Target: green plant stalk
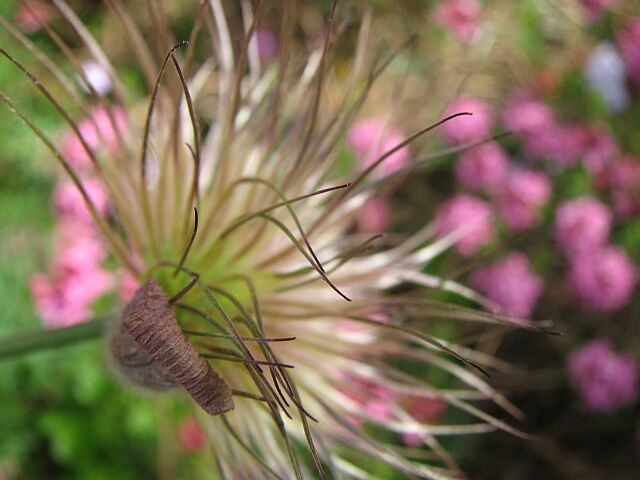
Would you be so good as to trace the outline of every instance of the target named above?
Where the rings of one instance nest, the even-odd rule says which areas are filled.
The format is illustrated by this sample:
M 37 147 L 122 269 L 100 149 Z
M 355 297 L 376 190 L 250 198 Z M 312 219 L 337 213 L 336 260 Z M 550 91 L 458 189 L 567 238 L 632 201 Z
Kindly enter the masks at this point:
M 0 360 L 5 360 L 21 356 L 35 352 L 60 348 L 86 341 L 103 337 L 110 319 L 106 318 L 98 318 L 88 322 L 62 328 L 47 330 L 38 330 L 22 333 L 2 339 L 0 339 Z

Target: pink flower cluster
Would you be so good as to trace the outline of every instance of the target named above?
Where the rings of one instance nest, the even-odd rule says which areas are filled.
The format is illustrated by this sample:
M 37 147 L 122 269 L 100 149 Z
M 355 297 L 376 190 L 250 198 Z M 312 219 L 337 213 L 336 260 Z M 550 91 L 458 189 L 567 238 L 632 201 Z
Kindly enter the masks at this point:
M 407 138 L 398 130 L 378 119 L 366 119 L 355 124 L 351 129 L 348 135 L 348 140 L 354 151 L 358 159 L 361 168 L 366 169 L 384 154 L 404 141 Z M 408 147 L 403 147 L 385 159 L 378 167 L 383 174 L 389 174 L 405 166 L 409 160 L 410 156 L 410 152 Z
M 631 298 L 637 281 L 636 269 L 622 250 L 609 244 L 609 235 L 611 230 L 612 216 L 606 205 L 590 197 L 581 197 L 564 203 L 557 209 L 555 224 L 555 238 L 569 259 L 570 265 L 568 276 L 569 285 L 583 305 L 605 312 L 618 310 L 627 304 Z
M 466 194 L 458 194 L 439 206 L 435 213 L 436 229 L 440 235 L 456 234 L 460 237 L 456 244 L 457 251 L 464 256 L 471 256 L 494 237 L 494 229 L 492 223 L 492 210 L 488 203 L 476 197 Z
M 466 96 L 457 99 L 449 105 L 445 113 L 446 116 L 466 112 L 472 115 L 458 117 L 444 124 L 441 128 L 442 134 L 446 142 L 452 145 L 457 145 L 482 139 L 491 135 L 495 121 L 494 115 L 490 106 L 484 101 L 472 96 Z
M 571 382 L 579 394 L 585 407 L 593 412 L 610 412 L 636 401 L 638 397 L 639 378 L 637 366 L 631 357 L 616 352 L 610 342 L 605 339 L 598 339 L 584 346 L 580 349 L 572 353 L 568 360 L 568 369 Z
M 604 13 L 612 7 L 616 2 L 616 0 L 579 0 L 583 7 L 589 21 L 594 22 L 600 19 Z
M 57 328 L 71 325 L 88 320 L 92 314 L 91 305 L 113 287 L 112 276 L 101 267 L 107 255 L 105 245 L 99 235 L 85 201 L 79 189 L 71 181 L 62 181 L 55 189 L 52 201 L 58 220 L 56 231 L 56 256 L 48 274 L 34 274 L 29 282 L 38 312 L 46 328 Z M 80 141 L 75 135 L 68 134 L 63 138 L 61 150 L 69 162 L 78 168 L 84 189 L 99 215 L 106 216 L 110 208 L 110 201 L 104 186 L 100 180 L 87 174 L 84 169 L 90 160 Z M 112 115 L 104 109 L 96 109 L 89 118 L 79 123 L 79 129 L 90 148 L 97 150 L 101 148 L 114 151 L 117 140 L 112 121 Z M 113 118 L 119 119 L 118 128 L 124 128 L 125 122 L 121 112 L 113 111 Z
M 477 0 L 445 0 L 440 2 L 435 12 L 435 16 L 436 20 L 441 26 L 455 35 L 462 41 L 467 43 L 471 43 L 477 39 L 479 29 L 481 10 L 481 6 Z
M 496 142 L 488 142 L 470 150 L 460 155 L 455 167 L 456 178 L 460 184 L 468 188 L 476 190 L 484 190 L 488 192 L 495 192 L 501 185 L 507 176 L 509 165 L 509 160 L 506 153 Z
M 568 275 L 569 283 L 577 297 L 585 306 L 605 312 L 615 311 L 625 306 L 631 300 L 637 281 L 637 271 L 626 254 L 618 248 L 610 245 L 606 245 L 595 250 L 576 255 L 570 259 L 570 267 Z
M 536 303 L 543 291 L 543 279 L 532 271 L 528 260 L 525 254 L 521 252 L 512 252 L 502 260 L 489 266 L 476 270 L 471 277 L 471 284 L 508 313 L 514 316 L 522 318 L 529 318 Z
M 111 276 L 100 267 L 106 256 L 105 246 L 92 224 L 80 195 L 73 191 L 76 187 L 69 184 L 62 184 L 57 189 L 55 195 L 58 204 L 62 203 L 64 209 L 57 211 L 60 221 L 57 227 L 56 237 L 57 251 L 51 270 L 48 275 L 38 274 L 32 276 L 30 286 L 39 313 L 46 327 L 55 328 L 67 326 L 87 320 L 91 315 L 91 304 L 111 287 Z M 104 193 L 95 183 L 89 182 L 93 187 L 87 190 L 88 195 L 97 204 Z
M 540 220 L 540 210 L 547 202 L 551 194 L 551 182 L 545 174 L 533 170 L 522 169 L 512 171 L 501 187 L 496 193 L 496 199 L 500 215 L 511 231 L 515 233 L 529 229 L 539 224 Z
M 592 197 L 583 197 L 563 203 L 556 211 L 555 226 L 555 238 L 565 253 L 571 257 L 584 252 L 588 253 L 605 245 L 608 241 L 612 223 L 612 216 L 606 205 Z
M 117 108 L 110 110 L 99 106 L 91 113 L 90 117 L 79 122 L 78 129 L 85 143 L 94 153 L 100 149 L 112 153 L 117 150 L 119 143 L 119 135 L 126 131 L 128 124 L 127 116 L 123 109 Z M 60 151 L 73 167 L 85 168 L 90 165 L 91 160 L 80 139 L 74 132 L 70 131 L 64 137 L 61 142 Z
M 629 78 L 636 88 L 640 88 L 640 17 L 636 17 L 631 20 L 626 29 L 619 33 L 617 40 L 618 44 L 627 67 L 627 73 Z
M 356 123 L 351 129 L 348 135 L 348 140 L 351 147 L 356 156 L 360 169 L 365 170 L 386 153 L 403 142 L 407 137 L 399 130 L 378 119 L 370 118 Z M 377 197 L 369 200 L 363 207 L 358 222 L 358 230 L 365 232 L 379 233 L 387 229 L 391 221 L 391 211 L 385 198 Z M 378 177 L 388 175 L 404 167 L 410 161 L 410 151 L 408 147 L 403 147 L 386 158 L 372 174 Z

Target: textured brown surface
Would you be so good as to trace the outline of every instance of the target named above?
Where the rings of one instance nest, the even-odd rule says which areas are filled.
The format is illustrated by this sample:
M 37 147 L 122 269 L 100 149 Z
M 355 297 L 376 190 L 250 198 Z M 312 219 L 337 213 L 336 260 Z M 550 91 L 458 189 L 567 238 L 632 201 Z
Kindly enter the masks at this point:
M 205 359 L 199 355 L 193 346 L 187 339 L 177 323 L 177 319 L 167 297 L 161 287 L 154 279 L 150 280 L 140 288 L 124 312 L 122 320 L 122 326 L 142 349 L 149 354 L 153 361 L 162 367 L 167 377 L 180 384 L 207 413 L 215 415 L 234 409 L 234 404 L 230 387 L 211 367 Z

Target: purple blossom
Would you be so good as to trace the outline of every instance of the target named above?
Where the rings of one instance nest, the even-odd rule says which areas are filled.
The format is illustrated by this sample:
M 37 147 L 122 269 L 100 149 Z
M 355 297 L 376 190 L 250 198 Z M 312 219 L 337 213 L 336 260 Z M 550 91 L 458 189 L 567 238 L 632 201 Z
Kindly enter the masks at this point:
M 255 34 L 255 37 L 257 42 L 259 55 L 262 62 L 267 62 L 273 59 L 278 53 L 278 41 L 276 36 L 271 30 L 263 29 L 258 29 Z
M 484 189 L 488 191 L 492 191 L 501 184 L 506 176 L 509 162 L 508 156 L 500 146 L 494 142 L 489 142 L 466 152 L 460 156 L 457 162 L 455 171 L 458 181 L 464 186 L 475 189 Z
M 572 385 L 578 392 L 585 407 L 591 411 L 600 412 L 610 412 L 620 407 L 635 402 L 638 396 L 638 371 L 633 359 L 629 356 L 617 353 L 607 339 L 599 339 L 589 343 L 571 354 L 568 360 L 568 370 Z
M 479 28 L 481 10 L 481 6 L 477 0 L 445 0 L 440 2 L 435 13 L 436 21 L 443 27 L 457 36 L 462 42 L 471 43 L 476 39 Z
M 496 193 L 498 211 L 505 222 L 512 232 L 520 232 L 533 227 L 540 222 L 540 209 L 547 201 L 551 193 L 551 183 L 547 176 L 542 173 L 531 170 L 516 170 L 507 177 L 506 181 Z
M 578 298 L 582 301 L 585 306 L 605 312 L 615 311 L 625 306 L 631 299 L 637 279 L 636 269 L 623 251 L 618 248 L 609 245 L 572 257 L 568 278 L 570 285 Z
M 624 61 L 615 45 L 610 42 L 601 42 L 592 52 L 585 68 L 585 75 L 592 89 L 598 92 L 601 96 L 608 109 L 612 112 L 619 112 L 625 109 L 628 105 L 630 101 L 630 96 L 626 85 L 627 69 Z
M 512 252 L 502 260 L 487 267 L 475 271 L 471 277 L 471 283 L 492 301 L 512 315 L 522 318 L 529 318 L 543 290 L 543 280 L 531 270 L 529 262 L 525 254 L 521 252 Z
M 451 115 L 463 112 L 468 112 L 472 114 L 471 116 L 462 116 L 451 120 L 443 125 L 441 130 L 445 140 L 452 145 L 460 144 L 481 139 L 490 135 L 492 131 L 494 123 L 494 115 L 491 108 L 486 102 L 474 97 L 461 97 L 450 104 L 444 115 Z
M 611 212 L 606 205 L 591 197 L 583 197 L 563 203 L 557 210 L 555 222 L 555 237 L 567 255 L 573 255 L 581 253 L 588 253 L 607 243 L 611 228 L 612 218 Z
M 454 232 L 461 232 L 461 237 L 457 242 L 457 250 L 461 255 L 468 256 L 472 255 L 481 247 L 490 241 L 494 234 L 491 218 L 491 208 L 488 203 L 473 196 L 465 194 L 458 194 L 438 207 L 435 213 L 435 219 L 436 227 L 440 235 L 444 235 Z

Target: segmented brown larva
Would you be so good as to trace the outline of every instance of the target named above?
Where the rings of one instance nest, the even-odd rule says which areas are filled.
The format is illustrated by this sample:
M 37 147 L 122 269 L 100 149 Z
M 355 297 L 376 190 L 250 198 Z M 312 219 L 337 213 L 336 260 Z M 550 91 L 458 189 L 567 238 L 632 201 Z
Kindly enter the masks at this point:
M 201 357 L 179 327 L 175 314 L 166 295 L 158 283 L 152 278 L 137 291 L 135 296 L 123 313 L 121 327 L 142 350 L 148 355 L 148 359 L 131 345 L 127 346 L 126 335 L 121 339 L 122 344 L 119 348 L 120 369 L 127 375 L 132 368 L 134 375 L 146 377 L 141 379 L 130 378 L 141 383 L 150 381 L 157 390 L 164 385 L 169 389 L 172 383 L 182 385 L 194 400 L 209 414 L 216 415 L 234 409 L 234 404 L 230 387 L 211 367 L 205 359 Z M 137 366 L 146 367 L 141 369 Z

